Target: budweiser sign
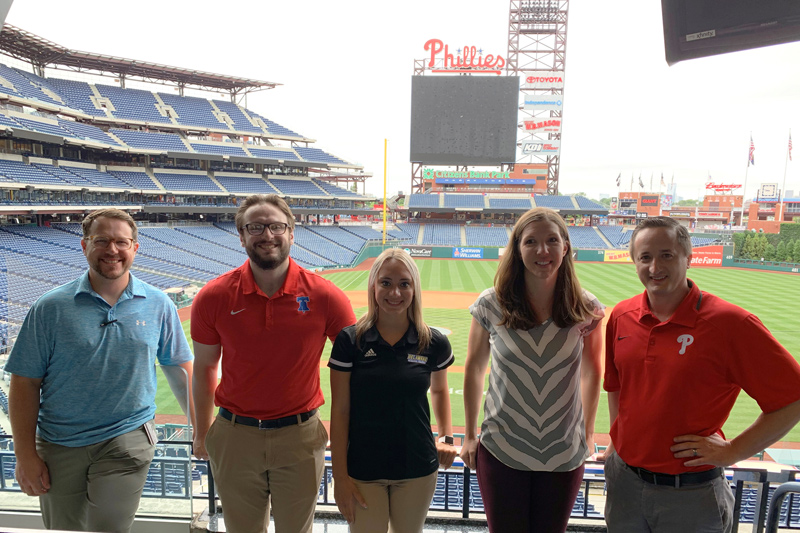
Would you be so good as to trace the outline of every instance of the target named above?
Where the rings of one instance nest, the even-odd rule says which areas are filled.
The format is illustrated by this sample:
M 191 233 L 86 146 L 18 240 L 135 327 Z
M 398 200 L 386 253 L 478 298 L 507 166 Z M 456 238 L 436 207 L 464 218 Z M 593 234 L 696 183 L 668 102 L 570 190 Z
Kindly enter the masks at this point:
M 500 74 L 507 61 L 501 56 L 489 54 L 483 55 L 483 50 L 473 46 L 466 46 L 456 49 L 456 54 L 451 53 L 448 45 L 437 39 L 430 39 L 424 44 L 424 49 L 430 53 L 428 67 L 435 73 L 472 73 L 479 72 Z M 437 60 L 441 60 L 441 67 L 435 68 Z
M 713 190 L 718 192 L 729 191 L 736 189 L 742 188 L 742 184 L 717 184 L 712 182 L 706 183 L 706 189 Z

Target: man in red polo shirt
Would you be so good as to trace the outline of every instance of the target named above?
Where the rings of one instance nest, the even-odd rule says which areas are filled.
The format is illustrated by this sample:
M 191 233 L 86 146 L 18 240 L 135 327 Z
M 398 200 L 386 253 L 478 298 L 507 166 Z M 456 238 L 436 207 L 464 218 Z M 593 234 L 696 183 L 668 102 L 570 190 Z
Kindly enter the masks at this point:
M 194 438 L 194 453 L 198 458 L 210 460 L 222 504 L 228 533 L 264 533 L 269 524 L 270 499 L 277 533 L 311 533 L 317 494 L 324 468 L 324 452 L 328 437 L 316 409 L 325 402 L 320 387 L 320 357 L 326 338 L 334 340 L 342 328 L 356 323 L 352 307 L 344 293 L 329 281 L 298 266 L 288 255 L 293 241 L 294 218 L 288 205 L 277 195 L 251 195 L 240 206 L 234 219 L 249 260 L 243 265 L 209 282 L 198 294 L 193 302 L 191 328 L 195 357 L 193 388 L 197 417 Z M 222 359 L 222 377 L 218 384 L 217 368 Z M 214 403 L 220 408 L 212 424 Z
M 605 474 L 608 489 L 605 514 L 609 532 L 730 531 L 737 518 L 733 516 L 734 499 L 722 468 L 750 457 L 781 438 L 800 420 L 800 366 L 753 314 L 702 290 L 686 276 L 691 260 L 691 240 L 687 229 L 669 217 L 658 217 L 644 220 L 635 230 L 630 241 L 630 253 L 646 292 L 616 305 L 611 315 L 606 330 L 606 364 L 604 389 L 608 391 L 612 444 L 606 452 Z M 762 412 L 755 422 L 734 439 L 728 441 L 721 430 L 741 389 L 756 400 Z

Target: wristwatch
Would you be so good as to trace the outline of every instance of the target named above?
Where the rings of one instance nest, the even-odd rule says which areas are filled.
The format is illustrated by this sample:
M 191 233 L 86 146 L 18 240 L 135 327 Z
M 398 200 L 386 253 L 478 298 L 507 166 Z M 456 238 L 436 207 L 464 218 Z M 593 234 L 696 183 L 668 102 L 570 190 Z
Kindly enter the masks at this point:
M 454 440 L 453 436 L 447 435 L 443 435 L 445 436 L 441 436 L 438 440 L 438 442 L 443 443 L 450 445 L 454 445 Z

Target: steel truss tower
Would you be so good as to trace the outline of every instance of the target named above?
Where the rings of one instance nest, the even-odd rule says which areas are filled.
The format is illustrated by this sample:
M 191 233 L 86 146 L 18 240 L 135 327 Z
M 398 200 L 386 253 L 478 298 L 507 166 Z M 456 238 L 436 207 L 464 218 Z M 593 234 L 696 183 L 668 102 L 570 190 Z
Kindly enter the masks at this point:
M 547 193 L 554 195 L 558 193 L 560 161 L 560 152 L 537 155 L 533 153 L 525 154 L 523 148 L 526 142 L 561 141 L 560 126 L 557 133 L 546 133 L 526 130 L 525 121 L 534 122 L 557 118 L 560 122 L 563 111 L 524 109 L 523 104 L 526 95 L 563 95 L 563 82 L 549 87 L 542 83 L 528 83 L 529 78 L 551 77 L 556 73 L 563 75 L 566 59 L 566 47 L 568 8 L 569 0 L 510 0 L 507 65 L 508 74 L 519 76 L 522 84 L 520 106 L 517 163 L 547 163 Z M 537 88 L 526 88 L 533 85 Z

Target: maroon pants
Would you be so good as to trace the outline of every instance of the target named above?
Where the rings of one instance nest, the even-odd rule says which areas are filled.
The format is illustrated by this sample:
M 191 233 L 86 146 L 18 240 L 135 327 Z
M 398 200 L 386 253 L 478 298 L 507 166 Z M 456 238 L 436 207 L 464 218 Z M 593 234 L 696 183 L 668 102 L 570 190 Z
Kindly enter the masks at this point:
M 564 472 L 546 472 L 517 470 L 504 465 L 479 443 L 477 457 L 477 475 L 489 527 L 491 533 L 527 532 L 546 533 L 562 533 L 566 530 L 571 512 L 581 485 L 584 469 L 583 465 L 572 471 Z

